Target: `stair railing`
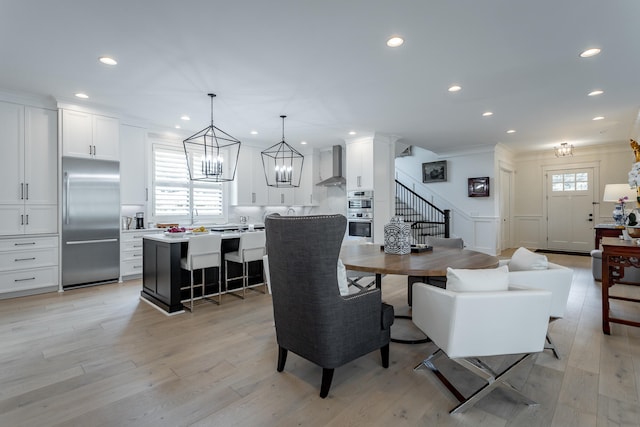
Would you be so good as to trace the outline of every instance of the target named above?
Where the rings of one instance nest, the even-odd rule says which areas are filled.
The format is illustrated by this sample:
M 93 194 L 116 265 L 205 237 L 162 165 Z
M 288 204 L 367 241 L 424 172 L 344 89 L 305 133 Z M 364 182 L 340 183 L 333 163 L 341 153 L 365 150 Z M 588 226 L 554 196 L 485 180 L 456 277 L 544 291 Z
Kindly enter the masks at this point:
M 396 179 L 396 196 L 397 200 L 401 205 L 396 207 L 396 214 L 403 217 L 405 222 L 411 223 L 413 238 L 415 243 L 419 244 L 423 244 L 428 236 L 446 237 L 450 238 L 450 210 L 446 209 L 443 210 L 434 205 L 401 183 Z

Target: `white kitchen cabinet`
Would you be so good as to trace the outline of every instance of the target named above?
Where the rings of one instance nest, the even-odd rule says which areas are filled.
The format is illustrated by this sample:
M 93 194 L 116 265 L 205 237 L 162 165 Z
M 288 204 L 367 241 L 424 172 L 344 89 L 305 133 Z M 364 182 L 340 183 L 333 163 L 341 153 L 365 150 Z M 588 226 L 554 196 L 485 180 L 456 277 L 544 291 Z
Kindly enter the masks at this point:
M 106 160 L 119 160 L 119 120 L 115 118 L 109 117 L 74 110 L 62 109 L 62 135 L 63 155 L 73 157 L 92 158 Z
M 268 205 L 273 206 L 289 206 L 294 204 L 294 188 L 288 188 L 268 187 L 268 196 L 269 198 Z
M 253 161 L 252 188 L 254 204 L 262 206 L 269 204 L 269 194 L 268 189 L 271 188 L 267 186 L 262 160 L 261 151 L 260 149 L 255 149 L 252 157 Z
M 24 181 L 24 106 L 5 102 L 0 102 L 0 139 L 2 146 L 3 154 L 0 158 L 0 178 L 2 182 L 0 186 L 0 204 L 12 204 L 23 203 Z
M 25 198 L 25 205 L 57 205 L 57 167 L 58 163 L 57 124 L 57 111 L 32 107 L 25 107 L 25 131 L 24 166 Z
M 146 168 L 145 156 L 146 138 L 147 130 L 143 128 L 126 125 L 120 125 L 120 166 L 121 204 L 144 205 L 147 201 Z
M 303 165 L 300 186 L 294 189 L 294 204 L 302 206 L 315 206 L 319 204 L 315 183 L 313 178 L 314 158 L 311 154 L 304 157 L 304 163 Z
M 240 151 L 235 179 L 232 184 L 231 201 L 231 205 L 240 206 L 263 206 L 268 204 L 268 192 L 264 176 L 261 157 L 259 149 L 251 147 L 243 146 Z
M 52 237 L 42 237 L 7 239 L 0 239 L 0 298 L 5 298 L 58 290 L 58 237 Z
M 358 141 L 346 144 L 346 161 L 347 169 L 346 173 L 347 177 L 347 189 L 362 190 L 374 190 L 374 152 L 373 141 Z
M 253 191 L 253 161 L 252 159 L 253 151 L 250 147 L 241 147 L 238 157 L 238 162 L 235 179 L 232 184 L 232 188 L 230 202 L 231 205 L 239 206 L 251 205 L 255 204 L 255 194 Z
M 57 111 L 9 103 L 0 102 L 0 137 L 3 143 L 4 154 L 0 159 L 0 178 L 3 184 L 0 188 L 0 235 L 32 234 L 41 233 L 57 233 Z
M 40 234 L 57 233 L 57 215 L 58 211 L 56 205 L 0 205 L 0 235 Z
M 163 231 L 153 229 L 151 230 L 131 230 L 121 231 L 120 246 L 120 282 L 122 282 L 123 278 L 131 278 L 140 276 L 142 274 L 143 260 L 143 236 L 151 234 L 158 234 Z

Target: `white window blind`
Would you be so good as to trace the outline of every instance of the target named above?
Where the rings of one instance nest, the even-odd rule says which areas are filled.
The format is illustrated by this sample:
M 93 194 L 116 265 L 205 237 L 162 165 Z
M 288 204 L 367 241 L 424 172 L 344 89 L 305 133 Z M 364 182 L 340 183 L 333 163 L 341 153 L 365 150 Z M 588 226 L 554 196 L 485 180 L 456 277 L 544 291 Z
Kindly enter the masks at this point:
M 199 182 L 190 180 L 184 151 L 179 149 L 158 144 L 154 144 L 153 148 L 154 174 L 154 216 L 158 219 L 162 217 L 185 221 L 190 219 L 193 213 L 193 222 L 223 217 L 223 189 L 222 184 L 218 183 Z

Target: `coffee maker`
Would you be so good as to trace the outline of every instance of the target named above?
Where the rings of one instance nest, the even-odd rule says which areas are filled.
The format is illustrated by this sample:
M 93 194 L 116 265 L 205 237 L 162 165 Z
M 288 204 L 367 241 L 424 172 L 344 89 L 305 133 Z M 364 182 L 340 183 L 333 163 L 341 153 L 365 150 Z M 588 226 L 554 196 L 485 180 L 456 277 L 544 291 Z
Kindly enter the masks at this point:
M 136 218 L 136 229 L 143 229 L 144 227 L 144 212 L 137 212 L 135 216 Z

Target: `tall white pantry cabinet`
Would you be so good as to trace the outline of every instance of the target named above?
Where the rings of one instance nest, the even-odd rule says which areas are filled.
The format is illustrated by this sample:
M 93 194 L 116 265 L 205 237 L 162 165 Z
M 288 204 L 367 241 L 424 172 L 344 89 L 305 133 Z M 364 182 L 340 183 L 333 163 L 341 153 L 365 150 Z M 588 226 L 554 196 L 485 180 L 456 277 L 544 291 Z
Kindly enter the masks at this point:
M 0 143 L 4 152 L 0 159 L 0 242 L 0 296 L 16 296 L 34 292 L 56 290 L 58 285 L 57 208 L 58 195 L 57 190 L 57 110 L 24 105 L 16 103 L 0 101 Z

